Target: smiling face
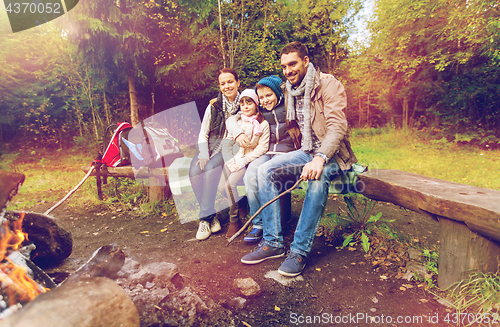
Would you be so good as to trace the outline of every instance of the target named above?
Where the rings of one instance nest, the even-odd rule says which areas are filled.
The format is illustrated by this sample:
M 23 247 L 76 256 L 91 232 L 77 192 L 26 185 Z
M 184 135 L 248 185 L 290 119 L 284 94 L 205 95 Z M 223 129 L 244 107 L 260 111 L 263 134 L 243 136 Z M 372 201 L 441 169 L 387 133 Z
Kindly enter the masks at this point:
M 284 76 L 288 79 L 293 86 L 297 86 L 301 83 L 307 72 L 309 62 L 309 58 L 306 56 L 302 60 L 297 52 L 291 52 L 287 54 L 282 54 L 281 59 L 281 68 L 282 66 Z
M 219 76 L 219 87 L 222 93 L 232 102 L 236 98 L 240 84 L 240 81 L 235 78 L 233 74 L 229 73 L 221 73 Z
M 244 98 L 240 99 L 240 108 L 242 112 L 245 116 L 251 116 L 256 114 L 257 112 L 257 106 L 253 100 L 248 97 L 242 97 Z
M 277 104 L 278 102 L 278 99 L 275 93 L 269 87 L 265 86 L 259 86 L 257 90 L 257 92 L 259 99 L 261 106 L 270 112 Z

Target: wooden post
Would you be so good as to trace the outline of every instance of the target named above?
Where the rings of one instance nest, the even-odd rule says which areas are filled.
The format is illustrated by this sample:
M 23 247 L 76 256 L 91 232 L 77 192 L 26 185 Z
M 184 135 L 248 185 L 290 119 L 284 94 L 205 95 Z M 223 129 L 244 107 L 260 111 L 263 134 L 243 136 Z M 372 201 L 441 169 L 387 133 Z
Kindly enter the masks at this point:
M 472 231 L 464 223 L 437 216 L 440 223 L 440 238 L 439 261 L 438 287 L 444 289 L 455 283 L 467 278 L 473 272 L 479 271 L 485 273 L 492 272 L 494 273 L 500 270 L 500 244 L 490 240 Z
M 149 177 L 148 180 L 148 189 L 149 201 L 150 203 L 163 200 L 164 199 L 163 190 L 163 186 L 159 186 L 161 181 L 159 178 L 155 177 Z
M 102 188 L 101 183 L 101 175 L 100 173 L 101 167 L 100 163 L 98 166 L 97 164 L 95 169 L 96 181 L 96 186 L 99 200 L 103 200 Z

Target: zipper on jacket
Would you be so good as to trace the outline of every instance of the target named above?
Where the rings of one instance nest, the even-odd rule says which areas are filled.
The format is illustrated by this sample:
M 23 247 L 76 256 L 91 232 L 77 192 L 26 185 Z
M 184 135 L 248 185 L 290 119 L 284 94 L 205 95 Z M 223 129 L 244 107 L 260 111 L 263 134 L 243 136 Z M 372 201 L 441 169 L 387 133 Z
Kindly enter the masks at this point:
M 275 143 L 273 151 L 276 152 L 277 146 L 279 142 L 279 122 L 277 118 L 275 110 L 272 111 L 275 121 L 276 125 L 276 143 Z

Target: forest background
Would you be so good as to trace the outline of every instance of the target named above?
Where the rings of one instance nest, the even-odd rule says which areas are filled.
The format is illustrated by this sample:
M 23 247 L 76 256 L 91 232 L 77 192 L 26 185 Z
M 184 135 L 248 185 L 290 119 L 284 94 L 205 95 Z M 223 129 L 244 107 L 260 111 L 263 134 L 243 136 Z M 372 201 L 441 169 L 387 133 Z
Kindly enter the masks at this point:
M 332 73 L 345 85 L 349 99 L 346 111 L 350 124 L 357 127 L 375 127 L 388 125 L 398 128 L 412 128 L 437 134 L 443 141 L 475 141 L 482 144 L 500 146 L 500 5 L 497 0 L 376 0 L 366 29 L 370 38 L 362 42 L 351 41 L 356 29 L 356 20 L 365 3 L 361 0 L 233 0 L 156 0 L 142 1 L 120 0 L 81 0 L 75 8 L 59 19 L 32 29 L 11 34 L 5 10 L 0 12 L 0 152 L 25 147 L 45 147 L 58 149 L 102 143 L 106 127 L 113 122 L 128 121 L 133 123 L 169 108 L 195 100 L 201 117 L 209 100 L 218 94 L 217 75 L 222 67 L 233 67 L 239 72 L 243 87 L 253 87 L 260 78 L 273 74 L 283 77 L 279 64 L 279 51 L 288 42 L 298 39 L 308 46 L 312 62 L 324 72 Z M 199 132 L 182 130 L 183 126 L 171 126 L 186 134 Z

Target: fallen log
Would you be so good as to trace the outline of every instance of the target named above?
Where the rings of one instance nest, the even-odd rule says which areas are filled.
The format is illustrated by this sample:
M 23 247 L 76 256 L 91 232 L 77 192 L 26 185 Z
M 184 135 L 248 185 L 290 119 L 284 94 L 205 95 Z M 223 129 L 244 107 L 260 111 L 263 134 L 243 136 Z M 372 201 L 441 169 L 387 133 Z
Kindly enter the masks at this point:
M 23 231 L 28 234 L 28 239 L 24 241 L 25 244 L 32 243 L 37 247 L 31 253 L 30 258 L 34 263 L 41 267 L 46 267 L 57 264 L 71 255 L 72 251 L 73 241 L 71 233 L 60 227 L 56 218 L 41 213 L 13 211 L 6 214 L 16 216 L 24 215 L 22 226 Z
M 64 284 L 39 296 L 5 319 L 0 323 L 0 327 L 52 327 L 56 326 L 61 327 L 140 327 L 140 319 L 137 309 L 132 301 L 122 289 L 111 279 L 100 277 L 92 277 Z
M 0 210 L 2 212 L 12 198 L 18 191 L 25 179 L 25 175 L 17 173 L 0 170 Z

